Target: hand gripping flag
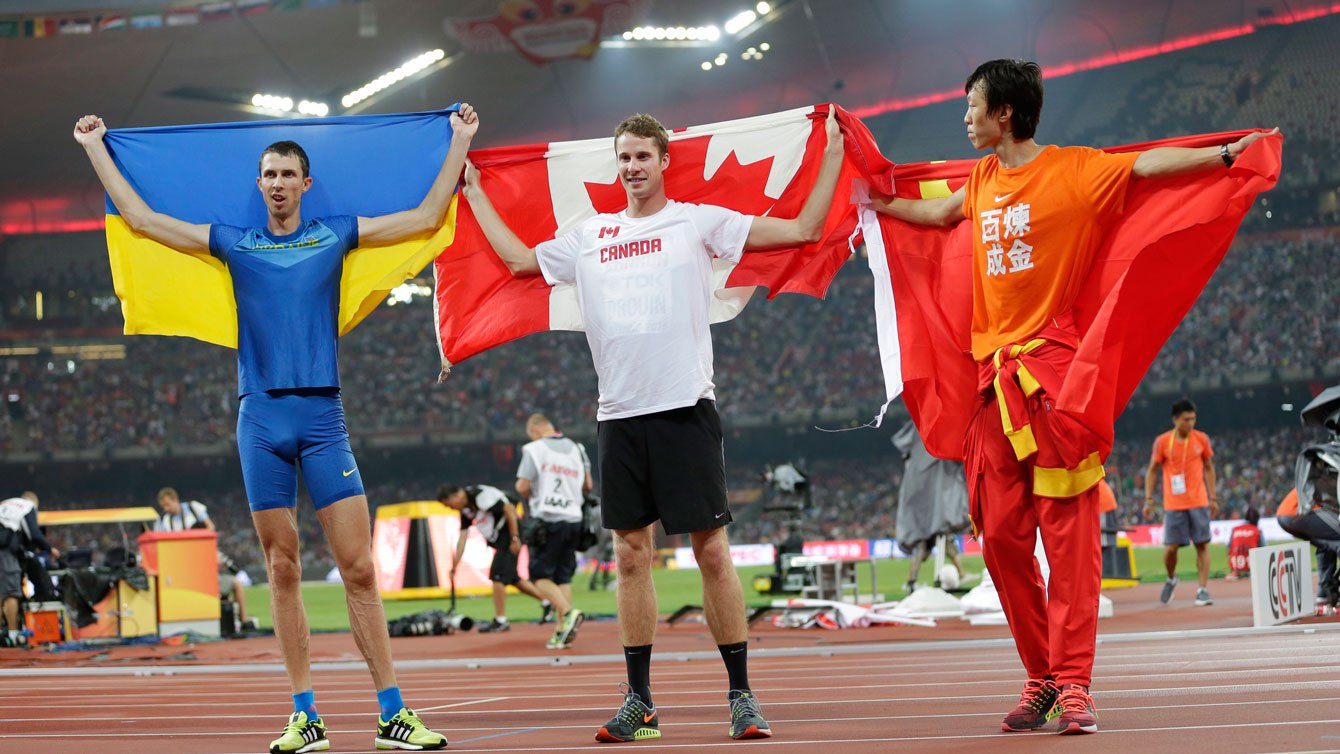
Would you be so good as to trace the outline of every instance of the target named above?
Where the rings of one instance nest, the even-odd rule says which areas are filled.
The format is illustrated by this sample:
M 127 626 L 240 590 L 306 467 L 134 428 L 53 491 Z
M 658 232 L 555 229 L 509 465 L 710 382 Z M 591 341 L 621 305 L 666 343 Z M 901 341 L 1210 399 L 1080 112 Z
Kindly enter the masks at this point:
M 816 178 L 826 143 L 824 123 L 830 105 L 818 105 L 762 116 L 676 130 L 670 134 L 670 164 L 665 173 L 667 196 L 680 202 L 715 204 L 747 214 L 793 218 L 799 213 Z M 444 370 L 477 353 L 537 331 L 583 329 L 573 286 L 549 287 L 541 276 L 514 279 L 488 243 L 466 203 L 462 203 L 455 244 L 435 262 L 438 334 Z M 618 212 L 627 207 L 626 193 L 618 178 L 613 136 L 595 139 L 483 150 L 471 153 L 485 191 L 505 221 L 526 245 L 532 246 L 559 235 L 600 212 Z M 848 240 L 857 223 L 850 195 L 858 178 L 890 192 L 892 164 L 880 155 L 869 132 L 860 121 L 839 108 L 837 118 L 845 138 L 845 156 L 835 195 L 820 241 L 795 248 L 747 253 L 736 266 L 716 261 L 715 294 L 710 311 L 713 323 L 732 319 L 746 304 L 755 286 L 767 286 L 770 298 L 784 291 L 822 297 L 835 274 L 850 255 Z
M 1173 179 L 1132 179 L 1123 214 L 1100 248 L 1073 308 L 1081 342 L 1057 400 L 1057 409 L 1072 414 L 1103 440 L 1102 458 L 1109 453 L 1117 418 L 1164 343 L 1189 310 L 1223 258 L 1256 194 L 1275 186 L 1281 166 L 1282 136 L 1272 136 L 1255 141 L 1231 167 Z M 918 227 L 866 209 L 861 209 L 861 224 L 875 281 L 876 322 L 889 402 L 901 394 L 929 451 L 937 457 L 961 461 L 967 428 L 977 405 L 977 367 L 970 354 L 972 303 L 971 222 L 964 221 L 949 229 Z M 963 161 L 901 165 L 894 170 L 897 197 L 915 198 L 947 197 L 965 182 L 975 162 Z M 1111 152 L 1142 151 L 1157 147 L 1204 147 L 1237 141 L 1247 131 L 1186 137 L 1112 148 Z
M 294 140 L 308 153 L 314 183 L 301 202 L 303 218 L 344 214 L 369 217 L 418 207 L 437 176 L 451 141 L 450 114 L 454 109 L 421 113 L 112 130 L 104 137 L 112 157 L 130 183 L 152 209 L 194 224 L 216 223 L 260 227 L 266 223 L 267 212 L 255 179 L 262 149 L 279 140 Z M 107 199 L 106 233 L 115 290 L 121 301 L 126 334 L 180 335 L 235 348 L 237 341 L 237 321 L 231 281 L 225 264 L 206 253 L 180 253 L 132 231 Z M 456 201 L 454 197 L 442 227 L 430 233 L 394 245 L 358 248 L 346 257 L 341 286 L 339 331 L 346 334 L 379 304 L 389 290 L 419 272 L 454 239 Z

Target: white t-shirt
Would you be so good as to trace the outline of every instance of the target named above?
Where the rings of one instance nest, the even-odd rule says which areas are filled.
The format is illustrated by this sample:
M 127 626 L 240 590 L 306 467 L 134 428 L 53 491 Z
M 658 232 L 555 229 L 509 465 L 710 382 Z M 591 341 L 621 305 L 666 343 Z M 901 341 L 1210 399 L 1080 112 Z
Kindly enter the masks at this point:
M 591 467 L 584 446 L 560 435 L 553 435 L 526 444 L 522 450 L 522 460 L 516 476 L 531 482 L 531 495 L 527 503 L 527 514 L 541 520 L 555 522 L 581 522 L 584 499 L 583 490 L 586 475 Z
M 708 309 L 713 290 L 711 258 L 739 261 L 754 218 L 721 207 L 671 202 L 650 217 L 632 218 L 623 213 L 597 215 L 561 237 L 537 245 L 535 255 L 548 284 L 574 283 L 599 383 L 598 421 L 643 415 L 692 405 L 702 398 L 714 399 L 713 362 Z

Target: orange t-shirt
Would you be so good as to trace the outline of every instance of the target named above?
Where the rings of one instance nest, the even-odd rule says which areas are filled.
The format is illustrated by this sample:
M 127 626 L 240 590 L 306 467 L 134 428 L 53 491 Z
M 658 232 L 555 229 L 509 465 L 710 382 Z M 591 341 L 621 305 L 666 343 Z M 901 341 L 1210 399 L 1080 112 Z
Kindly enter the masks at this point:
M 1164 510 L 1184 510 L 1209 506 L 1209 499 L 1204 480 L 1205 462 L 1214 454 L 1207 434 L 1193 429 L 1186 441 L 1175 438 L 1175 429 L 1162 434 L 1154 441 L 1151 461 L 1162 466 Z M 1185 491 L 1181 493 L 1174 492 L 1173 476 L 1183 476 Z
M 1275 516 L 1298 516 L 1299 504 L 1297 488 L 1293 488 L 1284 498 L 1276 512 Z
M 978 161 L 965 184 L 963 214 L 973 222 L 973 257 L 974 303 L 971 333 L 973 358 L 982 362 L 1003 346 L 1028 340 L 1073 305 L 1107 229 L 1123 210 L 1126 191 L 1137 153 L 1112 154 L 1085 147 L 1057 147 L 1052 144 L 1026 165 L 1003 169 L 994 153 Z
M 1100 514 L 1114 511 L 1119 507 L 1114 492 L 1105 480 L 1100 480 L 1098 487 L 1099 510 Z

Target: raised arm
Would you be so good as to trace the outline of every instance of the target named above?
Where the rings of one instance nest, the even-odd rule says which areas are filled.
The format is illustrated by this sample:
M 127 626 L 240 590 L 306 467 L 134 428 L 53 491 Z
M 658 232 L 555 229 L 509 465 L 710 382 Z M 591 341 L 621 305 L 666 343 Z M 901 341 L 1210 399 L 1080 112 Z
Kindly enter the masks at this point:
M 469 104 L 463 103 L 459 112 L 449 116 L 453 133 L 449 149 L 434 183 L 419 205 L 414 209 L 373 217 L 358 217 L 359 245 L 377 245 L 394 244 L 409 238 L 433 231 L 441 226 L 462 171 L 471 142 L 478 128 L 478 116 Z
M 794 246 L 817 241 L 821 238 L 824 222 L 831 206 L 844 154 L 844 140 L 837 123 L 835 114 L 836 108 L 830 107 L 825 126 L 827 141 L 818 177 L 797 218 L 787 219 L 760 216 L 753 219 L 745 245 L 746 250 L 766 249 L 782 246 Z
M 913 224 L 931 226 L 949 226 L 965 219 L 962 208 L 965 191 L 961 186 L 951 196 L 931 199 L 908 199 L 876 194 L 872 196 L 872 207 L 877 211 Z
M 185 252 L 207 252 L 209 248 L 209 225 L 189 223 L 151 209 L 137 193 L 121 173 L 109 153 L 104 142 L 106 127 L 102 119 L 95 115 L 88 115 L 78 120 L 74 128 L 74 138 L 84 149 L 100 181 L 123 219 L 135 232 L 149 237 L 173 249 Z
M 1250 133 L 1238 140 L 1227 145 L 1195 148 L 1161 147 L 1148 150 L 1140 154 L 1132 168 L 1132 175 L 1142 178 L 1163 178 L 1202 172 L 1225 167 L 1223 150 L 1226 146 L 1229 163 L 1238 158 L 1248 145 L 1261 138 L 1279 133 L 1279 129 L 1275 128 L 1268 132 L 1259 131 Z
M 472 165 L 467 165 L 465 175 L 465 196 L 469 200 L 471 209 L 481 229 L 493 249 L 514 277 L 527 277 L 537 275 L 541 272 L 534 248 L 526 246 L 507 225 L 493 206 L 480 184 L 479 171 Z

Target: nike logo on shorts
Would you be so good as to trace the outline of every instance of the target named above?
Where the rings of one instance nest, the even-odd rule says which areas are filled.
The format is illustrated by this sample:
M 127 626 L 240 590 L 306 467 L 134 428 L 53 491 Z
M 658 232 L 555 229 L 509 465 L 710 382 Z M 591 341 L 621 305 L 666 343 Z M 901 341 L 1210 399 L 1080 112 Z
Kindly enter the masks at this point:
M 355 469 L 344 471 L 342 472 L 344 477 L 347 477 L 357 472 L 357 471 L 356 467 Z

